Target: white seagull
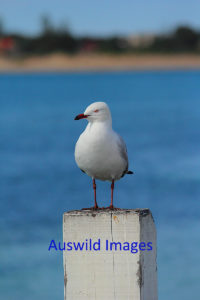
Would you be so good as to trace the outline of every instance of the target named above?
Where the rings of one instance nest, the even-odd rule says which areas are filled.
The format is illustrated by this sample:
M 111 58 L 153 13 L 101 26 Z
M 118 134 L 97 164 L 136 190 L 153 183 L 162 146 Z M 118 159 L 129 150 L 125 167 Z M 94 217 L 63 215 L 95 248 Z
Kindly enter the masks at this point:
M 93 181 L 94 197 L 95 204 L 93 208 L 97 209 L 98 207 L 96 199 L 96 179 L 111 181 L 111 203 L 109 207 L 110 209 L 114 209 L 113 202 L 113 198 L 114 182 L 122 177 L 126 174 L 133 174 L 133 172 L 128 170 L 128 159 L 126 146 L 122 138 L 112 128 L 112 120 L 110 111 L 108 105 L 103 102 L 94 102 L 86 108 L 85 112 L 76 116 L 74 120 L 87 119 L 89 123 L 84 131 L 80 136 L 75 147 L 75 160 L 79 168 L 84 172 L 91 177 Z

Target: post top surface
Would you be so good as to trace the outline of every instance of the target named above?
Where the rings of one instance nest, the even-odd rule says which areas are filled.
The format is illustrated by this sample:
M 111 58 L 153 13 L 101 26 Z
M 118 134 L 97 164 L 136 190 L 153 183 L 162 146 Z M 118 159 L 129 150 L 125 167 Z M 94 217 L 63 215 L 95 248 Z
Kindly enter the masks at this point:
M 93 217 L 97 215 L 109 215 L 113 214 L 117 215 L 126 214 L 132 214 L 142 216 L 152 215 L 150 209 L 146 208 L 140 209 L 142 208 L 132 209 L 114 209 L 112 210 L 108 208 L 104 209 L 96 209 L 98 210 L 92 209 L 74 210 L 64 212 L 64 217 L 65 215 L 67 216 L 71 215 L 72 216 L 93 216 Z

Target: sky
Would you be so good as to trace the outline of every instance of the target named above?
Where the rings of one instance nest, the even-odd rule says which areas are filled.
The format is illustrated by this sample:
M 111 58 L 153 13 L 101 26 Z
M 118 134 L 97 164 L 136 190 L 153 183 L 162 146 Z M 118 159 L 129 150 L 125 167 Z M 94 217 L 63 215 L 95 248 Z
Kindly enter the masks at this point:
M 40 32 L 41 25 L 40 21 L 42 16 L 47 15 L 51 18 L 53 23 L 58 26 L 62 23 L 66 23 L 73 34 L 78 36 L 89 35 L 93 36 L 126 35 L 145 33 L 153 33 L 166 32 L 171 30 L 178 25 L 189 25 L 195 28 L 200 28 L 200 19 L 199 15 L 200 9 L 200 1 L 196 0 L 139 0 L 137 1 L 131 0 L 59 0 L 0 0 L 0 15 L 3 21 L 5 29 L 8 31 L 21 32 L 34 35 Z

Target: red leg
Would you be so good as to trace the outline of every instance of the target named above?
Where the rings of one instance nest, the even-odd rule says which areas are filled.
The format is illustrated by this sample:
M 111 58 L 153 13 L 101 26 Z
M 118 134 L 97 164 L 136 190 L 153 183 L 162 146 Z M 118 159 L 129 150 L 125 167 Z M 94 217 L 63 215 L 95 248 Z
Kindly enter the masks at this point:
M 96 183 L 94 178 L 91 180 L 93 180 L 93 184 L 94 194 L 94 199 L 95 205 L 93 207 L 89 208 L 82 208 L 82 210 L 92 210 L 96 209 L 94 210 L 98 209 L 98 207 L 96 199 Z
M 96 199 L 96 183 L 94 178 L 93 177 L 93 182 L 94 196 L 94 201 L 95 203 L 94 208 L 97 209 L 98 207 Z
M 112 180 L 111 189 L 111 202 L 110 209 L 113 209 L 114 208 L 113 203 L 113 198 L 114 184 L 114 180 Z

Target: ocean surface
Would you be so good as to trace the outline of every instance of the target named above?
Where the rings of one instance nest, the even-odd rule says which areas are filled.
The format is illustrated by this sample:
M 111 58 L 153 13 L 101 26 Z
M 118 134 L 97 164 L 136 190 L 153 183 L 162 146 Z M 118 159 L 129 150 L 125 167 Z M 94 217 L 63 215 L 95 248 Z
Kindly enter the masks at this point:
M 114 129 L 122 135 L 128 147 L 130 169 L 136 173 L 132 176 L 127 176 L 117 182 L 114 196 L 115 206 L 123 208 L 150 208 L 153 214 L 157 229 L 158 254 L 157 258 L 158 268 L 159 300 L 181 300 L 198 299 L 200 292 L 200 114 L 200 71 L 141 71 L 137 72 L 24 74 L 0 75 L 0 199 L 0 298 L 4 300 L 63 300 L 63 264 L 61 252 L 48 251 L 49 244 L 52 239 L 62 241 L 62 214 L 67 210 L 93 206 L 93 192 L 90 178 L 79 170 L 74 161 L 74 148 L 77 138 L 86 126 L 87 120 L 73 121 L 76 115 L 83 112 L 88 105 L 95 101 L 104 101 L 108 103 L 112 112 Z M 97 182 L 98 202 L 100 206 L 108 206 L 110 199 L 110 182 Z

